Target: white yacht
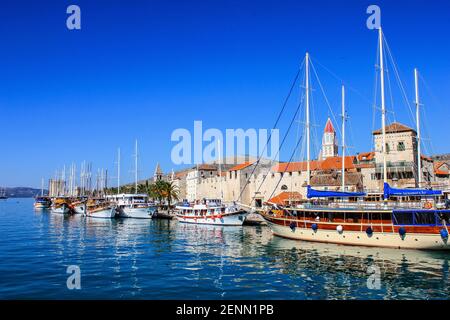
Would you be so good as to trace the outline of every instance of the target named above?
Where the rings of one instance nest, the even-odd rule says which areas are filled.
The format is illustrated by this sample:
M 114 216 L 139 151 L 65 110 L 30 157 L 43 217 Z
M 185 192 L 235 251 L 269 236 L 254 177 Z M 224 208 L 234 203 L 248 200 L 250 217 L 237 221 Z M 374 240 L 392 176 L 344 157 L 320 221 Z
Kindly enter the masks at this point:
M 176 215 L 178 221 L 183 223 L 206 224 L 217 225 L 240 226 L 243 224 L 248 213 L 235 205 L 224 205 L 220 199 L 204 199 L 202 202 L 193 204 L 185 203 L 176 207 L 177 210 Z
M 132 218 L 147 219 L 151 219 L 153 215 L 155 206 L 150 203 L 149 204 L 148 195 L 144 194 L 119 194 L 115 195 L 108 195 L 107 198 L 109 201 L 117 205 L 118 216 L 122 218 Z

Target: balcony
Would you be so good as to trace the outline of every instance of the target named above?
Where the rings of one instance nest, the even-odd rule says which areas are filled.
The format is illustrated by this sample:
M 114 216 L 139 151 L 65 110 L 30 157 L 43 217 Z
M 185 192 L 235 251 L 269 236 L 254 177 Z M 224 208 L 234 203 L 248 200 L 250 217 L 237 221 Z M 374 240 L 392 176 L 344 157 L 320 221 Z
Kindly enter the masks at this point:
M 388 160 L 387 165 L 387 172 L 390 173 L 414 172 L 416 166 L 414 162 L 398 161 L 400 162 L 389 162 Z M 383 164 L 377 163 L 375 169 L 377 174 L 378 173 L 383 173 Z

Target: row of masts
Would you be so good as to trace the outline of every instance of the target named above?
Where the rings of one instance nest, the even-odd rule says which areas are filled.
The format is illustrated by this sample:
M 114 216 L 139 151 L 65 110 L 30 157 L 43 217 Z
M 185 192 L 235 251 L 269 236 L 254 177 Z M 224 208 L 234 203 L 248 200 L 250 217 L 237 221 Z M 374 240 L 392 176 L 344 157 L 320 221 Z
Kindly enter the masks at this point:
M 383 176 L 383 182 L 387 183 L 388 178 L 387 178 L 386 133 L 386 115 L 385 92 L 385 73 L 383 41 L 383 34 L 381 26 L 379 29 L 379 38 L 380 80 L 381 110 L 382 136 Z M 309 80 L 310 76 L 309 68 L 310 60 L 309 53 L 306 53 L 305 60 L 305 82 L 306 122 L 306 134 L 307 156 L 307 184 L 309 187 L 311 174 L 310 163 L 311 161 L 310 146 L 310 85 Z M 417 138 L 417 172 L 418 186 L 420 187 L 422 183 L 421 149 L 420 114 L 420 107 L 418 81 L 418 71 L 416 67 L 414 70 L 415 86 L 416 123 Z M 345 141 L 345 123 L 346 119 L 345 100 L 345 87 L 343 84 L 341 89 L 342 135 L 342 163 L 341 174 L 342 182 L 341 186 L 342 192 L 345 192 L 345 152 L 346 148 Z
M 104 194 L 105 191 L 108 187 L 108 170 L 103 168 L 102 169 L 98 169 L 95 178 L 95 184 L 93 183 L 92 164 L 85 161 L 82 161 L 79 179 L 79 186 L 77 183 L 77 169 L 75 164 L 73 164 L 67 169 L 65 165 L 61 171 L 55 171 L 54 178 L 49 180 L 49 196 L 58 197 L 64 196 L 77 197 L 81 196 L 82 197 L 94 194 L 99 196 Z M 138 140 L 135 141 L 134 166 L 134 181 L 135 193 L 138 193 Z M 118 148 L 117 155 L 117 193 L 119 194 L 121 189 L 120 187 L 121 165 L 120 167 L 121 155 L 120 148 Z M 44 196 L 44 178 L 41 179 L 41 196 Z
M 138 151 L 138 140 L 136 140 L 135 143 L 135 153 L 133 154 L 134 158 L 135 169 L 134 170 L 134 179 L 135 192 L 137 195 L 138 191 L 138 156 L 139 158 Z M 120 163 L 121 159 L 121 152 L 120 148 L 118 148 L 117 153 L 117 194 L 120 194 L 120 189 L 121 191 L 120 185 L 121 167 Z

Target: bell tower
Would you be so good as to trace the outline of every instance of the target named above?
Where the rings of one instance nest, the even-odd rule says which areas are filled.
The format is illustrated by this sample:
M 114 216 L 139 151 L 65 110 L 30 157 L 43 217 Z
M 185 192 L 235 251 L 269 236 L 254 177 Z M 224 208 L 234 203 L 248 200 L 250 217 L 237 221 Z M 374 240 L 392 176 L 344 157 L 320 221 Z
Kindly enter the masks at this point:
M 330 157 L 334 157 L 338 155 L 338 145 L 337 140 L 336 133 L 330 118 L 329 117 L 326 123 L 322 140 L 322 147 L 320 157 L 321 160 L 324 160 Z

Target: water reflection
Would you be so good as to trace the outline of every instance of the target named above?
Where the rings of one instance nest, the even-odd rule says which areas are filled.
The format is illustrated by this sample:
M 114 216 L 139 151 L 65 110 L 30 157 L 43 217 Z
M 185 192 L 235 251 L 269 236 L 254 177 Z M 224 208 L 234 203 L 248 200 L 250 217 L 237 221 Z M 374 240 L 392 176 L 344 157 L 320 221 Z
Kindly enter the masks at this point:
M 449 253 L 342 246 L 289 240 L 273 236 L 267 227 L 230 227 L 186 224 L 167 220 L 103 219 L 53 214 L 47 211 L 33 212 L 32 200 L 0 203 L 0 215 L 2 222 L 0 226 L 0 255 L 3 259 L 0 265 L 0 298 L 5 298 L 114 299 L 333 299 L 449 299 Z M 82 271 L 82 291 L 69 291 L 66 287 L 66 266 L 79 265 Z M 381 278 L 381 290 L 372 290 L 367 287 L 368 274 L 367 270 L 370 265 L 379 267 Z
M 282 272 L 294 277 L 306 277 L 308 281 L 323 283 L 324 290 L 319 297 L 329 299 L 356 298 L 360 294 L 383 299 L 392 299 L 417 297 L 428 298 L 447 298 L 449 293 L 449 264 L 450 256 L 444 252 L 438 252 L 358 247 L 287 240 L 279 237 L 274 237 L 267 248 L 267 254 L 272 256 Z M 367 288 L 368 266 L 377 266 L 380 271 L 382 288 L 378 290 L 371 290 Z M 317 297 L 316 290 L 309 293 L 311 298 Z

